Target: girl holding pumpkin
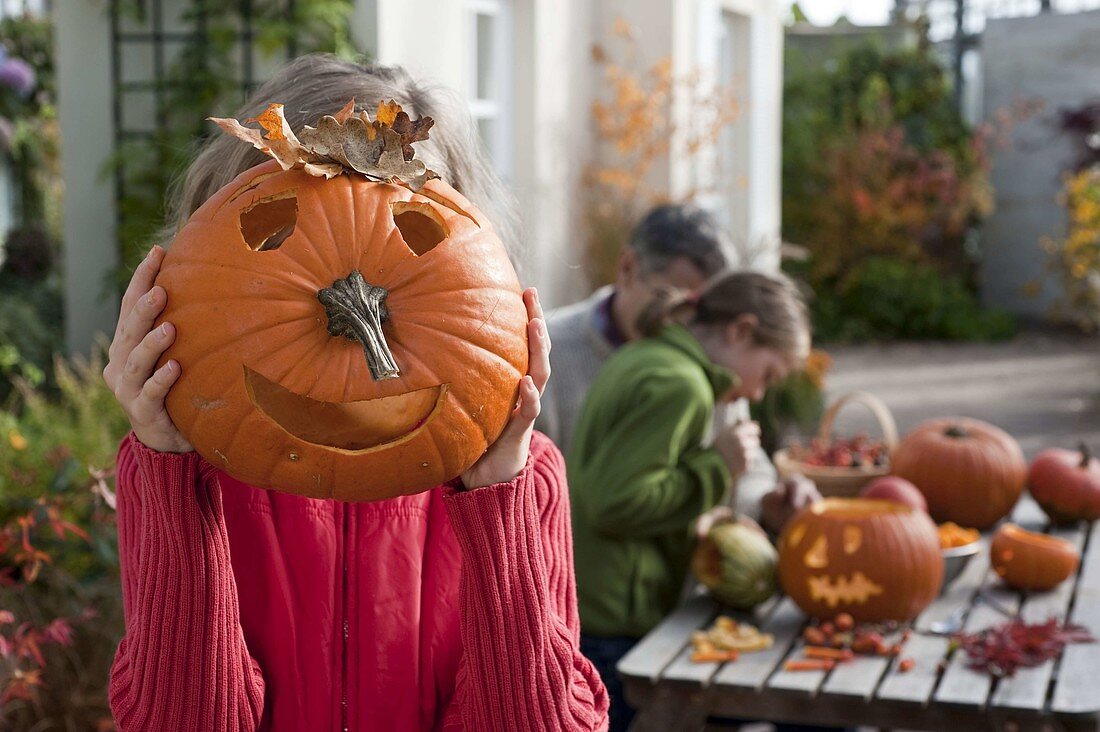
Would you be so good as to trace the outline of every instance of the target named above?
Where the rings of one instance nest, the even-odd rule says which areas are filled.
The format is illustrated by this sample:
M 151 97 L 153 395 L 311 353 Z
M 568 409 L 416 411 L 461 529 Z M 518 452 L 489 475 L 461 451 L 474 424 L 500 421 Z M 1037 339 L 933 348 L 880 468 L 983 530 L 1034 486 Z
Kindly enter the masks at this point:
M 711 446 L 705 446 L 716 404 L 740 398 L 760 400 L 766 388 L 787 376 L 809 353 L 810 331 L 805 306 L 794 285 L 783 276 L 741 270 L 717 276 L 698 295 L 675 300 L 663 295 L 641 316 L 639 325 L 646 338 L 623 347 L 610 359 L 592 385 L 580 417 L 567 462 L 572 507 L 583 652 L 598 665 L 612 697 L 611 729 L 626 729 L 632 714 L 623 700 L 614 667 L 626 652 L 672 610 L 680 595 L 689 565 L 694 520 L 719 504 L 744 466 L 758 434 L 750 422 L 720 428 Z
M 169 416 L 164 399 L 182 372 L 175 360 L 155 366 L 174 338 L 189 338 L 186 328 L 153 324 L 167 302 L 164 288 L 153 284 L 165 254 L 156 246 L 135 272 L 125 295 L 104 376 L 130 418 L 132 431 L 120 446 L 118 461 L 119 542 L 126 627 L 112 670 L 109 698 L 120 731 L 257 730 L 295 732 L 310 730 L 597 730 L 607 728 L 607 694 L 591 664 L 581 655 L 564 464 L 554 445 L 532 429 L 549 371 L 549 342 L 536 292 L 525 291 L 530 370 L 519 385 L 519 402 L 503 432 L 477 463 L 460 477 L 426 492 L 368 503 L 344 503 L 264 490 L 236 481 L 199 456 Z M 361 66 L 322 55 L 295 60 L 256 93 L 239 117 L 257 116 L 268 100 L 281 100 L 294 131 L 354 99 L 394 99 L 408 111 L 440 120 L 431 139 L 418 148 L 432 169 L 480 206 L 507 232 L 506 199 L 484 158 L 467 112 L 440 92 L 417 83 L 400 69 Z M 239 174 L 264 160 L 261 154 L 226 137 L 206 142 L 182 184 L 173 234 L 196 208 Z

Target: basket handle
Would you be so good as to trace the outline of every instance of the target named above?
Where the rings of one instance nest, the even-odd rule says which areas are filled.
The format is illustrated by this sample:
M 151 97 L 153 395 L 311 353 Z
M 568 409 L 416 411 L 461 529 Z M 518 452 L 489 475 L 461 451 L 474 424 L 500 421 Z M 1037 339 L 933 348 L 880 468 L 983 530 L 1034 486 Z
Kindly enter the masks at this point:
M 882 431 L 885 444 L 891 453 L 898 445 L 898 433 L 896 423 L 888 407 L 878 398 L 868 392 L 856 391 L 844 395 L 831 405 L 823 416 L 819 429 L 819 435 L 822 441 L 827 444 L 830 440 L 834 421 L 841 408 L 850 403 L 859 403 L 867 407 L 873 414 L 877 420 Z

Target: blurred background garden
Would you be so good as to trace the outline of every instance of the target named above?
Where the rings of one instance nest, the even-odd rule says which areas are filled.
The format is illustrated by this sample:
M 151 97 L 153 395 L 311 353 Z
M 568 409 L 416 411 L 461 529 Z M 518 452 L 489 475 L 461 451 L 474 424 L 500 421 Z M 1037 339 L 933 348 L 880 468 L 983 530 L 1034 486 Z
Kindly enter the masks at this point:
M 817 349 L 803 372 L 794 374 L 755 407 L 770 449 L 817 427 L 831 378 L 858 386 L 848 367 L 873 362 L 891 343 L 902 363 L 950 361 L 951 343 L 964 343 L 977 360 L 996 358 L 998 344 L 1042 351 L 1054 338 L 1060 353 L 1096 352 L 1100 296 L 1100 2 L 962 0 L 750 2 L 568 0 L 550 12 L 542 0 L 434 0 L 439 28 L 421 26 L 409 5 L 390 0 L 0 0 L 0 661 L 0 730 L 112 730 L 106 695 L 107 671 L 122 629 L 113 497 L 113 456 L 128 424 L 100 376 L 121 288 L 163 224 L 165 194 L 203 136 L 213 134 L 207 115 L 228 116 L 282 61 L 313 50 L 411 67 L 440 79 L 468 99 L 484 143 L 519 199 L 528 238 L 522 269 L 551 306 L 569 303 L 608 281 L 628 230 L 651 203 L 687 200 L 712 209 L 732 233 L 740 265 L 784 268 L 810 292 Z M 690 40 L 670 34 L 670 19 L 687 12 Z M 1092 392 L 1077 411 L 1094 421 L 1100 405 Z

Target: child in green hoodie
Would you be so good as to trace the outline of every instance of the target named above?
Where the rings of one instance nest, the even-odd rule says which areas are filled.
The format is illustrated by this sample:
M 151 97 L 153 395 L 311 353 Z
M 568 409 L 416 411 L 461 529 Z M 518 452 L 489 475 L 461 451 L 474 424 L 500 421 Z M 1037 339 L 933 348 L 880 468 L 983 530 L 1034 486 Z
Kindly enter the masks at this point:
M 718 429 L 711 446 L 706 445 L 716 403 L 742 398 L 759 401 L 767 387 L 781 380 L 809 355 L 810 328 L 805 305 L 796 287 L 782 275 L 741 270 L 718 276 L 699 295 L 677 299 L 662 294 L 642 315 L 638 326 L 647 337 L 623 347 L 611 358 L 592 385 L 580 417 L 567 462 L 572 508 L 577 587 L 582 630 L 582 652 L 597 664 L 612 697 L 611 730 L 625 729 L 633 712 L 625 705 L 614 667 L 620 657 L 674 608 L 687 573 L 695 519 L 721 502 L 758 441 L 758 426 L 747 422 Z

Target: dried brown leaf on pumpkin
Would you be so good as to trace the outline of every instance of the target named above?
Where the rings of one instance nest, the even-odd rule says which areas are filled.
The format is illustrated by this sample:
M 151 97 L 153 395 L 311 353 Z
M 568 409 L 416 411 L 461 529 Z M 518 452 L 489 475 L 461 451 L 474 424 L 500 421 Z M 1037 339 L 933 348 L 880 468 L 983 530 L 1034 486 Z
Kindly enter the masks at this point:
M 348 168 L 365 174 L 376 166 L 383 150 L 383 140 L 370 134 L 367 126 L 361 117 L 349 117 L 342 125 L 335 117 L 325 116 L 318 122 L 317 127 L 306 126 L 302 132 L 302 142 L 308 150 L 317 155 L 328 158 Z
M 255 118 L 249 118 L 246 122 L 258 121 L 266 135 L 261 134 L 261 131 L 243 126 L 235 118 L 207 118 L 217 124 L 226 132 L 253 145 L 257 149 L 277 160 L 285 171 L 307 163 L 305 152 L 284 117 L 282 104 L 270 104 L 268 109 Z
M 243 126 L 234 119 L 209 118 L 228 133 L 251 144 L 258 149 L 276 159 L 284 169 L 299 167 L 312 175 L 330 178 L 345 172 L 354 171 L 375 180 L 404 183 L 418 191 L 428 180 L 439 177 L 414 157 L 412 143 L 428 139 L 428 133 L 434 122 L 429 116 L 413 121 L 393 100 L 380 102 L 375 120 L 371 120 L 366 111 L 355 114 L 353 98 L 335 116 L 325 115 L 314 127 L 306 126 L 299 137 L 295 135 L 284 115 L 282 104 L 271 104 L 263 113 L 246 121 L 259 123 L 265 132 Z

